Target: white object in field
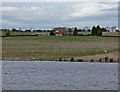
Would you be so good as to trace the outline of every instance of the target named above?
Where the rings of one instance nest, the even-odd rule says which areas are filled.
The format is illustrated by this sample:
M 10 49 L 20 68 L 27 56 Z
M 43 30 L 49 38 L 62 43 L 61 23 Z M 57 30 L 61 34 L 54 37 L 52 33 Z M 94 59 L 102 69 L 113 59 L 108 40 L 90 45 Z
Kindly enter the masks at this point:
M 35 60 L 35 58 L 31 58 L 34 60 Z
M 105 49 L 105 54 L 107 52 Z

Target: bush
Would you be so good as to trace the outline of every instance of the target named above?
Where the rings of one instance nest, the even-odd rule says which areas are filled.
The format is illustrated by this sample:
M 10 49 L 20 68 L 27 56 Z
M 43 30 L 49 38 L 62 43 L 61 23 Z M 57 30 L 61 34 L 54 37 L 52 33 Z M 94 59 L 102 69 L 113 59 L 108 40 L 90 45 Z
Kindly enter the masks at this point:
M 55 35 L 54 31 L 50 31 L 50 35 L 53 36 Z
M 59 58 L 59 61 L 62 61 L 62 58 Z
M 82 62 L 84 60 L 80 59 L 77 59 L 78 62 Z
M 70 61 L 73 62 L 74 60 L 74 58 L 70 58 Z
M 99 59 L 99 62 L 102 62 L 102 59 Z
M 6 38 L 7 37 L 11 36 L 10 30 L 9 32 L 8 30 L 5 34 Z
M 108 62 L 109 58 L 107 57 L 105 57 L 105 62 Z
M 111 57 L 110 62 L 114 62 L 114 61 Z

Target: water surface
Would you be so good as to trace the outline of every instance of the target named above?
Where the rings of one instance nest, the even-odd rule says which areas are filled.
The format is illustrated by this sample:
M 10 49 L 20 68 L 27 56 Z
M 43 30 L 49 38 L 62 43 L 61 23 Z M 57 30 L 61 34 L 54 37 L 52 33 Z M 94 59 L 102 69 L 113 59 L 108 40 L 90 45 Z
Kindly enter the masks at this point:
M 5 90 L 69 90 L 67 89 L 72 90 L 117 90 L 118 88 L 118 64 L 116 63 L 94 63 L 82 62 L 84 63 L 76 62 L 47 62 L 37 61 L 31 62 L 24 61 L 26 62 L 21 61 L 19 62 L 17 61 L 11 62 L 6 61 L 2 63 L 3 70 L 2 71 L 2 89 Z

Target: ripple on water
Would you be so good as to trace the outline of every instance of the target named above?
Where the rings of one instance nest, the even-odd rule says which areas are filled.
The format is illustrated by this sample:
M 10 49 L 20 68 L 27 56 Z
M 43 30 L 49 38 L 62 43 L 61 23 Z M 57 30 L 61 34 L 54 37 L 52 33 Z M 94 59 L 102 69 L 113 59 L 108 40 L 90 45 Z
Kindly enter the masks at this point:
M 24 90 L 47 90 L 54 89 L 65 90 L 69 89 L 76 90 L 91 90 L 95 89 L 106 90 L 117 90 L 118 88 L 117 83 L 118 85 L 118 77 L 117 79 L 118 71 L 118 65 L 114 63 L 115 64 L 107 63 L 78 63 L 74 62 L 70 63 L 63 62 L 56 63 L 58 62 L 20 62 L 16 61 L 18 62 L 3 62 L 3 89 L 10 90 L 11 89 L 19 90 L 23 89 Z

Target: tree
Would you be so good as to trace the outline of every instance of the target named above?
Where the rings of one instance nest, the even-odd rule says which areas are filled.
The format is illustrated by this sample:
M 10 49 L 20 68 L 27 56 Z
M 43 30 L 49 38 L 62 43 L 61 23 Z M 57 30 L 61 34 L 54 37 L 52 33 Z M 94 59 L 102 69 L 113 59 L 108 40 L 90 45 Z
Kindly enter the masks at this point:
M 11 35 L 10 31 L 6 31 L 5 36 L 7 37 L 11 36 Z
M 92 33 L 91 33 L 94 37 L 96 34 L 96 27 L 94 25 L 92 28 Z
M 50 35 L 53 36 L 55 35 L 54 31 L 50 31 Z
M 76 26 L 73 32 L 73 35 L 76 36 L 78 35 L 78 31 Z
M 105 28 L 101 28 L 102 32 L 107 32 L 107 30 Z
M 14 32 L 18 31 L 14 28 L 10 31 Z
M 93 26 L 92 31 L 91 35 L 92 34 L 94 36 L 102 36 L 102 30 L 99 25 L 97 27 Z
M 96 27 L 96 32 L 97 32 L 96 36 L 102 36 L 102 31 L 99 25 Z
M 25 30 L 25 32 L 31 32 L 31 30 Z

